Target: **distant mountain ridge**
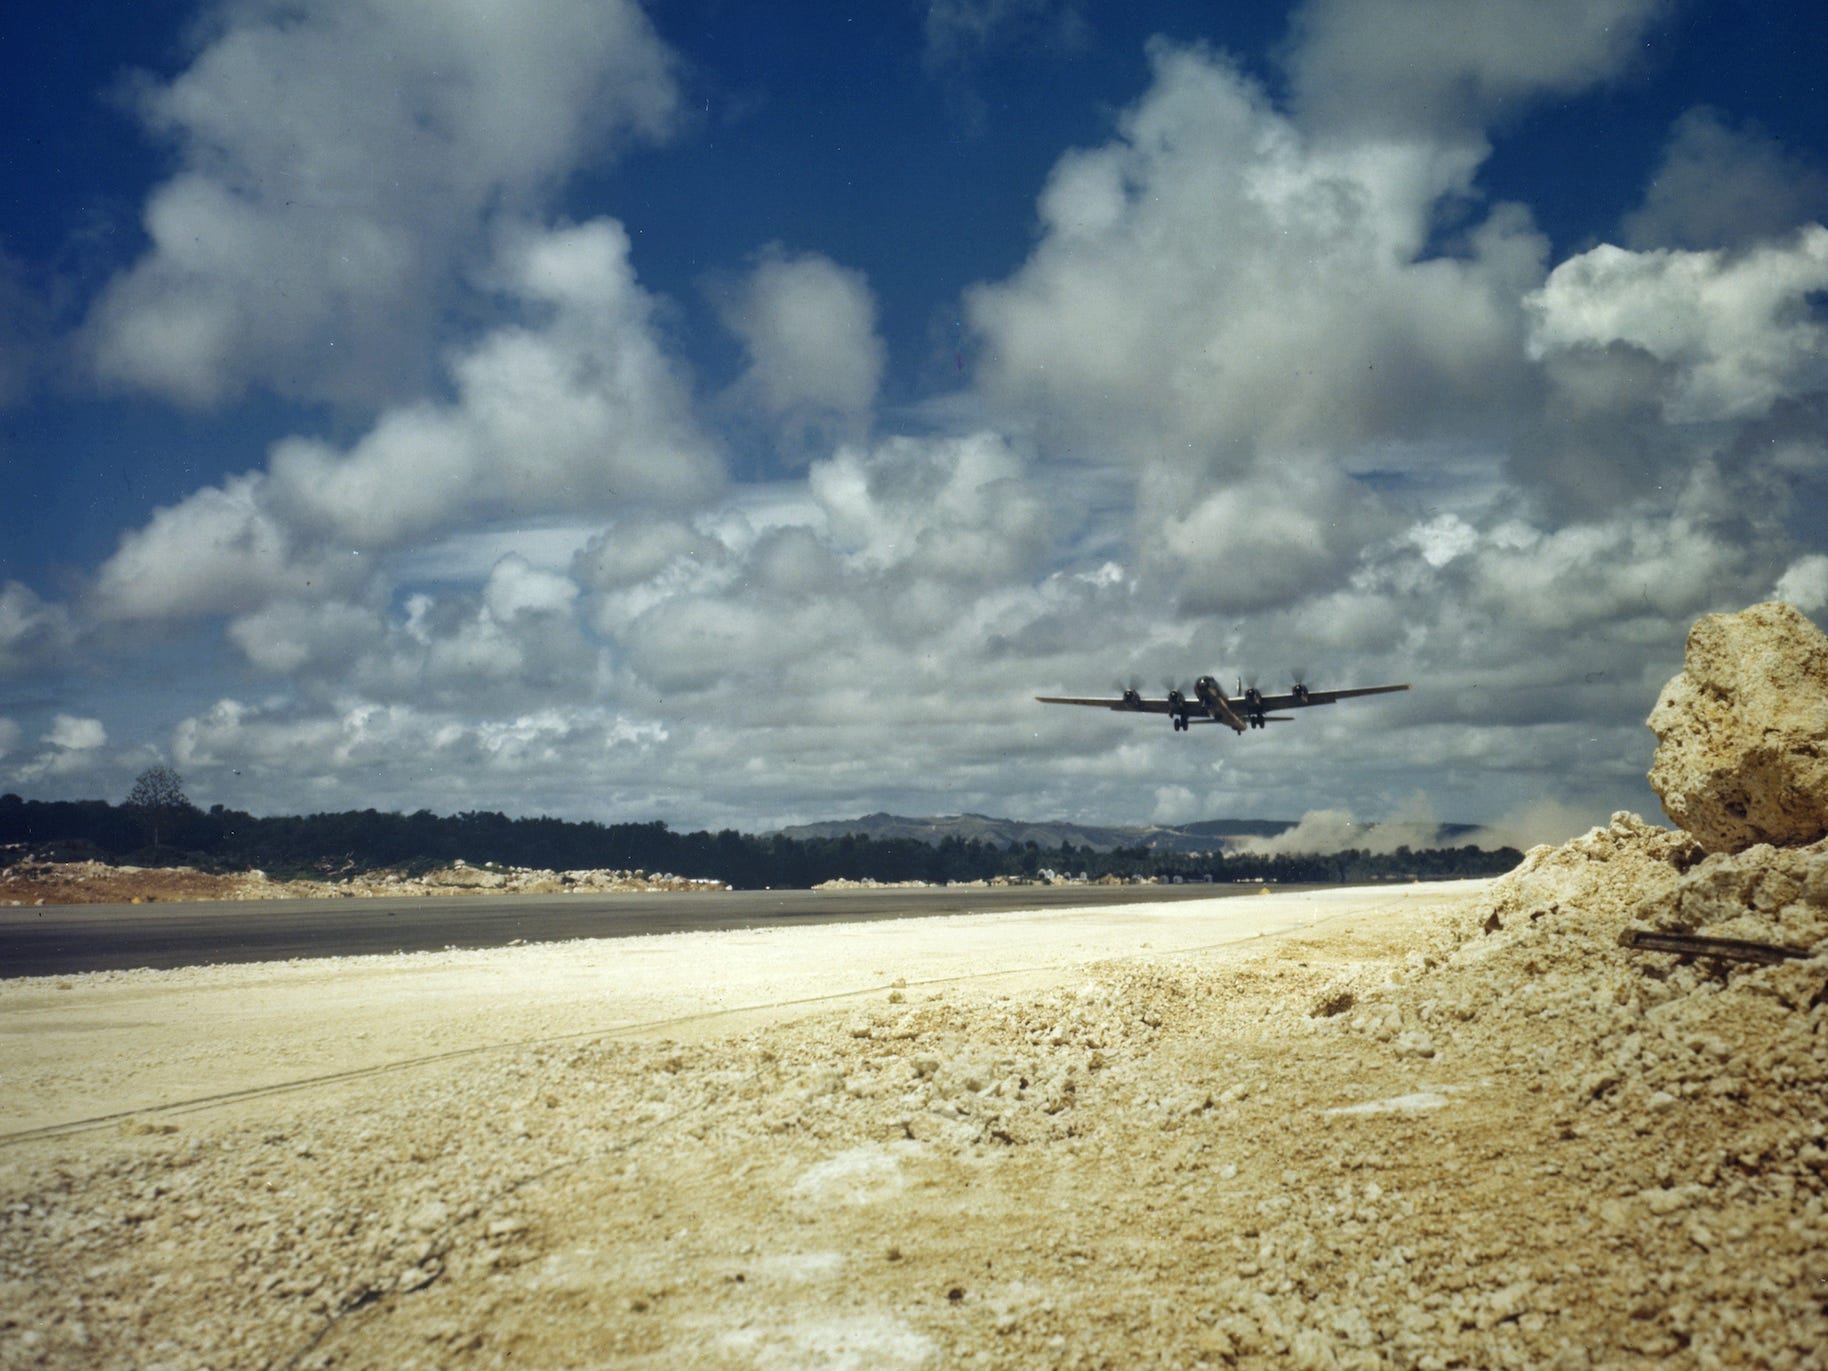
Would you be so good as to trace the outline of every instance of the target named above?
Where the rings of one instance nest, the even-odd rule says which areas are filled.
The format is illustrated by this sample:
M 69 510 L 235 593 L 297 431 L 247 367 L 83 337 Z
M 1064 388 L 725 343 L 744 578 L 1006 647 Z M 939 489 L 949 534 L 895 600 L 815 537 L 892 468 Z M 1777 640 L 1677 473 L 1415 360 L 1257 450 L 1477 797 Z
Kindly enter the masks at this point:
M 782 828 L 780 834 L 796 840 L 862 835 L 874 840 L 909 839 L 936 845 L 954 836 L 962 841 L 975 840 L 1001 848 L 1020 847 L 1031 841 L 1043 850 L 1057 850 L 1064 842 L 1098 851 L 1140 847 L 1156 852 L 1191 853 L 1226 849 L 1238 838 L 1274 836 L 1295 826 L 1291 820 L 1217 819 L 1179 826 L 1100 826 L 1061 821 L 1030 822 L 968 813 L 948 816 L 908 817 L 878 812 L 855 819 L 818 822 Z
M 878 812 L 855 819 L 816 822 L 779 829 L 780 835 L 797 840 L 838 838 L 847 835 L 865 836 L 873 840 L 910 839 L 935 846 L 949 838 L 974 840 L 1000 848 L 1020 847 L 1031 841 L 1044 850 L 1057 850 L 1063 842 L 1101 852 L 1122 848 L 1177 855 L 1234 851 L 1244 839 L 1274 837 L 1297 827 L 1293 820 L 1221 818 L 1173 826 L 1126 826 L 1081 824 L 1068 821 L 1031 822 L 969 813 L 945 816 L 910 817 Z M 1477 824 L 1443 823 L 1435 826 L 1432 836 L 1409 840 L 1414 847 L 1446 846 L 1479 832 Z M 1368 838 L 1379 826 L 1368 823 L 1357 830 Z

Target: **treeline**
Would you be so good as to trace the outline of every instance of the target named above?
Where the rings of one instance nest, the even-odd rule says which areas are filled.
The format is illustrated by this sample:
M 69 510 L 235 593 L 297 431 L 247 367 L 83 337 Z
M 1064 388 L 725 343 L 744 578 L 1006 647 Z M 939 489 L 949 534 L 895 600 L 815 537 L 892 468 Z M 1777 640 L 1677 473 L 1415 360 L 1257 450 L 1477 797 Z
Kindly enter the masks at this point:
M 1473 847 L 1264 857 L 1155 853 L 1140 847 L 1100 852 L 1070 844 L 1005 848 L 951 837 L 935 845 L 909 838 L 874 840 L 862 835 L 806 839 L 725 831 L 675 833 L 662 822 L 606 824 L 475 811 L 442 817 L 424 809 L 409 815 L 370 810 L 262 818 L 216 805 L 206 811 L 186 803 L 157 810 L 98 801 L 44 802 L 0 795 L 0 843 L 63 861 L 85 857 L 145 866 L 190 865 L 217 872 L 258 868 L 279 879 L 335 879 L 385 869 L 418 873 L 457 861 L 560 870 L 635 870 L 719 879 L 737 888 L 806 888 L 832 879 L 935 882 L 1037 877 L 1046 870 L 1061 876 L 1352 884 L 1414 877 L 1432 879 L 1498 874 L 1515 866 L 1522 856 L 1515 848 L 1487 851 Z

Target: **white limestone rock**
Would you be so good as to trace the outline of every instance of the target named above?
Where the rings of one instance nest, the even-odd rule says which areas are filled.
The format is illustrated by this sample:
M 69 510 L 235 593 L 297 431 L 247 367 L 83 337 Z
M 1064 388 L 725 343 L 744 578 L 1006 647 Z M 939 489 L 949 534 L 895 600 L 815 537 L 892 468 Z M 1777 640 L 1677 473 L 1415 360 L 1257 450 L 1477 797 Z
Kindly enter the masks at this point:
M 1706 616 L 1695 624 L 1688 638 L 1684 670 L 1666 686 L 1648 721 L 1659 742 L 1648 780 L 1670 818 L 1712 852 L 1737 852 L 1760 842 L 1794 847 L 1828 836 L 1828 638 L 1795 607 L 1775 602 L 1756 605 L 1738 613 Z

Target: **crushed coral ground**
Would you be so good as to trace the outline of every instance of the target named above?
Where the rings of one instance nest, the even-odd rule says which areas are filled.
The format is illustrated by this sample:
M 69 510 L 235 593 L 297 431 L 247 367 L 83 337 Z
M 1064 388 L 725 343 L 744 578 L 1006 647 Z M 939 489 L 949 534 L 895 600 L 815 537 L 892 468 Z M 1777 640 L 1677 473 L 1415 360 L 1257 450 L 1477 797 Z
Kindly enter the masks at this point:
M 355 1083 L 12 1143 L 0 1155 L 0 1365 L 178 1366 L 1089 1367 L 1812 1366 L 1828 1343 L 1828 928 L 1828 847 L 1705 861 L 1686 839 L 1623 817 L 1571 845 L 1534 851 L 1513 876 L 1394 910 L 1230 948 L 1127 958 L 1009 989 L 893 985 L 837 1010 L 781 1017 L 746 1031 L 547 1040 Z M 1624 950 L 1618 934 L 1653 913 L 1674 926 L 1798 944 L 1812 956 L 1776 967 L 1734 968 Z

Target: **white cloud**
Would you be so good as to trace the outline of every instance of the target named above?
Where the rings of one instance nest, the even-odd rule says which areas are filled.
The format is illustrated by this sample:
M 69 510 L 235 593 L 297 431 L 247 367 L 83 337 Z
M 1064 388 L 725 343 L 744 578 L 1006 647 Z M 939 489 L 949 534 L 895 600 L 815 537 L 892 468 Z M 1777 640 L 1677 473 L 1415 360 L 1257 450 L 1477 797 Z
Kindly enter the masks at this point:
M 313 602 L 283 598 L 230 621 L 226 635 L 255 669 L 276 675 L 314 674 L 347 670 L 362 653 L 377 647 L 384 630 L 378 614 L 364 607 L 340 601 Z
M 724 305 L 723 322 L 742 340 L 749 362 L 733 393 L 782 426 L 791 453 L 815 437 L 858 437 L 866 430 L 885 364 L 884 348 L 876 332 L 875 304 L 864 276 L 817 254 L 790 256 L 777 245 L 765 251 L 751 275 Z
M 1155 793 L 1155 803 L 1150 815 L 1152 822 L 1169 826 L 1196 821 L 1209 817 L 1203 808 L 1201 799 L 1185 785 L 1159 786 Z
M 107 732 L 99 720 L 60 713 L 55 715 L 50 729 L 44 740 L 57 748 L 75 751 L 89 751 L 102 747 L 107 741 Z
M 1828 288 L 1828 229 L 1816 224 L 1781 243 L 1765 244 L 1742 253 L 1657 250 L 1636 253 L 1606 244 L 1560 264 L 1530 301 L 1534 322 L 1529 350 L 1538 360 L 1567 352 L 1579 360 L 1620 347 L 1637 351 L 1661 365 L 1660 410 L 1669 423 L 1740 421 L 1762 417 L 1782 398 L 1828 389 L 1828 329 L 1805 307 L 1808 296 Z
M 1461 432 L 1520 402 L 1529 386 L 1518 297 L 1540 281 L 1545 244 L 1521 211 L 1503 206 L 1466 235 L 1456 256 L 1418 260 L 1434 229 L 1440 197 L 1466 194 L 1480 154 L 1419 143 L 1320 145 L 1271 108 L 1263 92 L 1217 57 L 1157 43 L 1153 88 L 1120 118 L 1118 140 L 1062 158 L 1041 198 L 1041 242 L 1012 278 L 971 291 L 966 310 L 984 345 L 979 382 L 1004 413 L 1035 421 L 1048 447 L 1100 459 L 1113 452 L 1135 463 L 1222 474 L 1249 466 L 1257 455 L 1348 450 L 1372 441 Z
M 277 597 L 330 593 L 359 581 L 367 572 L 347 550 L 339 557 L 322 548 L 301 547 L 299 539 L 266 507 L 266 479 L 261 473 L 246 473 L 198 491 L 176 505 L 159 509 L 144 527 L 124 533 L 116 551 L 98 571 L 93 588 L 95 608 L 105 618 L 131 619 L 250 611 Z
M 263 4 L 232 5 L 190 67 L 168 84 L 145 83 L 138 103 L 149 129 L 175 146 L 181 169 L 151 194 L 145 217 L 149 253 L 110 285 L 89 319 L 89 342 L 101 376 L 194 405 L 211 405 L 260 383 L 308 397 L 369 401 L 419 379 L 415 360 L 457 263 L 479 246 L 490 213 L 537 206 L 584 153 L 625 137 L 657 138 L 672 125 L 677 102 L 672 59 L 633 0 L 533 0 L 514 6 L 425 7 L 408 0 L 330 0 L 301 10 Z
M 927 439 L 891 438 L 868 450 L 846 448 L 812 468 L 808 478 L 812 495 L 824 513 L 834 545 L 858 565 L 875 571 L 900 570 L 947 580 L 990 581 L 1017 578 L 1034 568 L 1047 547 L 1049 512 L 1040 489 L 1029 478 L 1023 458 L 1010 441 L 990 432 L 955 438 Z
M 63 659 L 74 645 L 77 629 L 67 608 L 60 604 L 46 601 L 29 587 L 15 581 L 0 583 L 0 678 L 50 666 Z
M 416 808 L 429 803 L 447 812 L 466 806 L 450 791 L 453 775 L 483 788 L 475 802 L 514 809 L 601 813 L 622 786 L 638 784 L 654 749 L 668 739 L 665 727 L 595 705 L 574 705 L 514 712 L 480 720 L 462 712 L 401 702 L 385 705 L 353 698 L 319 705 L 283 702 L 249 702 L 227 698 L 177 724 L 173 734 L 173 756 L 187 774 L 221 777 L 232 768 L 256 785 L 283 785 L 288 793 L 309 796 L 324 806 Z
M 1496 526 L 1463 568 L 1469 600 L 1518 632 L 1530 630 L 1592 630 L 1643 615 L 1674 625 L 1717 606 L 1722 598 L 1756 594 L 1756 560 L 1732 532 L 1692 513 L 1650 510 L 1633 517 L 1621 515 L 1599 522 L 1545 530 L 1513 521 Z
M 574 573 L 585 583 L 599 590 L 620 589 L 651 580 L 678 563 L 716 563 L 724 558 L 727 550 L 722 542 L 698 532 L 681 522 L 666 520 L 646 520 L 617 525 L 593 538 L 574 563 Z
M 1425 562 L 1432 568 L 1442 567 L 1476 548 L 1478 541 L 1477 531 L 1457 514 L 1446 512 L 1410 528 L 1404 536 L 1414 544 Z
M 1307 0 L 1294 18 L 1290 72 L 1297 103 L 1306 117 L 1320 125 L 1454 136 L 1479 129 L 1541 95 L 1577 93 L 1621 72 L 1637 57 L 1640 36 L 1652 21 L 1671 7 L 1668 0 L 1344 0 Z
M 316 439 L 292 438 L 276 444 L 268 469 L 239 475 L 157 512 L 148 526 L 128 533 L 96 577 L 95 602 L 105 617 L 146 618 L 250 612 L 276 599 L 308 599 L 351 593 L 380 571 L 374 554 L 489 520 L 690 503 L 716 491 L 722 478 L 719 460 L 691 417 L 687 389 L 650 334 L 651 302 L 632 278 L 626 233 L 602 220 L 548 233 L 521 231 L 506 237 L 500 277 L 538 317 L 537 323 L 501 326 L 453 359 L 454 401 L 418 403 L 390 411 L 346 453 Z
M 346 454 L 315 440 L 291 440 L 276 447 L 271 464 L 272 502 L 291 519 L 326 536 L 365 548 L 385 548 L 465 521 L 647 501 L 674 503 L 703 498 L 721 479 L 717 459 L 690 417 L 686 387 L 651 334 L 652 303 L 633 278 L 626 232 L 610 220 L 550 232 L 513 234 L 503 252 L 503 284 L 545 316 L 537 326 L 500 327 L 452 362 L 456 401 L 445 406 L 422 403 L 390 412 Z
M 1678 119 L 1660 166 L 1649 185 L 1643 206 L 1624 218 L 1625 246 L 1635 249 L 1670 248 L 1690 249 L 1741 248 L 1777 237 L 1808 222 L 1828 219 L 1828 175 L 1754 125 L 1733 126 L 1720 111 L 1699 107 Z
M 1807 614 L 1815 614 L 1828 607 L 1828 555 L 1812 554 L 1800 558 L 1787 568 L 1777 582 L 1773 594 L 1775 598 L 1792 604 Z
M 1201 496 L 1197 487 L 1184 498 L 1194 502 L 1184 513 L 1176 512 L 1177 499 L 1144 498 L 1145 520 L 1160 521 L 1160 533 L 1147 554 L 1163 577 L 1178 588 L 1180 605 L 1195 613 L 1278 608 L 1311 591 L 1337 583 L 1356 561 L 1364 543 L 1388 529 L 1388 518 L 1370 494 L 1327 464 L 1311 460 L 1269 464 L 1241 480 L 1220 484 Z
M 483 591 L 483 601 L 492 617 L 499 622 L 508 622 L 519 616 L 568 615 L 579 595 L 579 586 L 567 577 L 534 568 L 522 557 L 511 554 L 502 559 L 492 570 Z

